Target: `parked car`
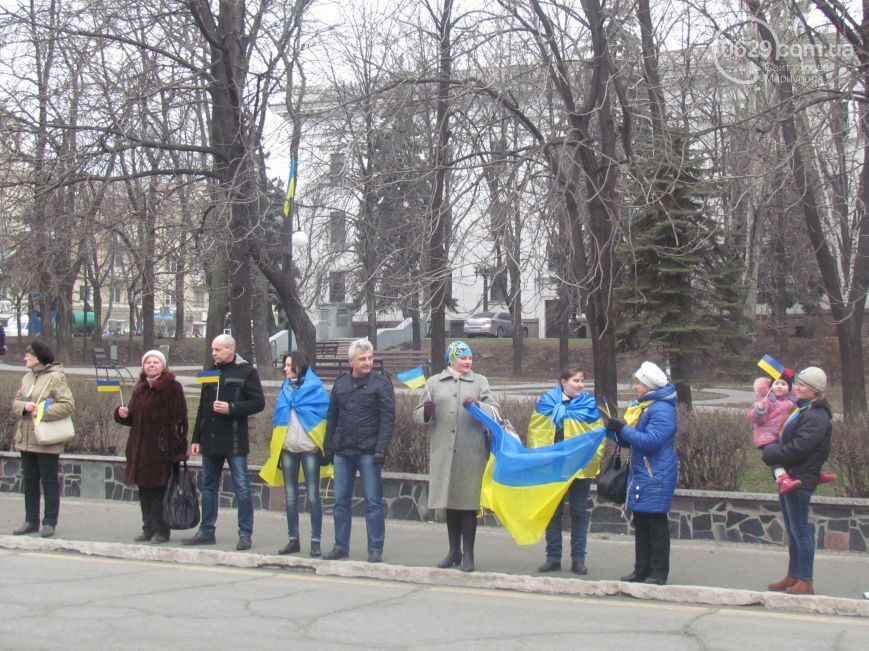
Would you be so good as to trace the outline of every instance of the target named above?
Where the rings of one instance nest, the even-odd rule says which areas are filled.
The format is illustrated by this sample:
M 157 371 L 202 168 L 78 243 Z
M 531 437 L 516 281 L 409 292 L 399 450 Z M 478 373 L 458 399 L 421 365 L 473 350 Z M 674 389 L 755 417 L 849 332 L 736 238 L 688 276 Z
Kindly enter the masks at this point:
M 502 337 L 507 336 L 512 337 L 514 333 L 514 329 L 511 315 L 507 312 L 494 312 L 490 311 L 475 314 L 465 319 L 464 324 L 464 332 L 466 337 L 471 337 L 479 335 L 498 337 Z M 525 337 L 529 336 L 527 327 L 523 326 L 523 333 Z

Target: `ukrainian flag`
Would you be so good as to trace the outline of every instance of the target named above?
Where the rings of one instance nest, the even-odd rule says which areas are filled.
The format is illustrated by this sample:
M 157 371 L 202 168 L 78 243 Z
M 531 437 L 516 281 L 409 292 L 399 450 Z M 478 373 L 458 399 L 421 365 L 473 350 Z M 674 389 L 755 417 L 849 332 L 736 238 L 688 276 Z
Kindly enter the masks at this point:
M 296 154 L 291 155 L 288 177 L 286 198 L 284 203 L 283 210 L 285 217 L 289 217 L 295 192 L 296 180 Z
M 605 437 L 605 431 L 602 427 L 551 445 L 531 449 L 523 447 L 521 442 L 506 433 L 504 427 L 474 404 L 467 408 L 470 414 L 482 423 L 492 434 L 491 455 L 484 472 L 481 495 L 481 505 L 493 511 L 518 544 L 533 544 L 540 540 L 554 512 L 574 478 L 592 461 Z
M 97 392 L 121 392 L 120 380 L 97 380 Z
M 412 389 L 416 389 L 425 386 L 426 380 L 424 370 L 422 366 L 418 366 L 418 367 L 396 374 L 396 379 L 403 383 Z
M 48 398 L 39 403 L 35 414 L 34 419 L 37 423 L 41 422 L 43 418 L 45 413 L 49 407 L 53 403 L 53 399 Z
M 197 373 L 196 379 L 197 383 L 201 384 L 212 383 L 219 383 L 220 377 L 220 369 L 212 369 L 210 370 L 204 370 Z
M 767 373 L 775 380 L 779 379 L 785 369 L 785 367 L 772 357 L 766 354 L 758 361 L 757 365 Z
M 305 431 L 317 445 L 319 449 L 323 451 L 329 402 L 329 396 L 321 380 L 312 370 L 308 369 L 303 382 L 298 389 L 292 390 L 289 385 L 289 381 L 285 380 L 277 399 L 273 419 L 273 431 L 270 446 L 270 456 L 258 475 L 270 486 L 282 486 L 284 482 L 283 473 L 279 465 L 281 453 L 289 422 L 291 410 L 295 410 L 297 418 Z M 333 469 L 331 465 L 320 469 L 321 477 L 333 477 Z M 303 474 L 300 467 L 300 479 Z

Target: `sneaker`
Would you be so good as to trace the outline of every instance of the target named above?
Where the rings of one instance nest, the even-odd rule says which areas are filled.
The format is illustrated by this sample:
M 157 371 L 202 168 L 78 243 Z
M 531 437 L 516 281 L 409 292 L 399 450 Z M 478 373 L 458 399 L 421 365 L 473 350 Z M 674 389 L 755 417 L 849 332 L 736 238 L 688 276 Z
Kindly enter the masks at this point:
M 819 483 L 834 483 L 838 481 L 838 475 L 835 473 L 829 473 L 822 470 L 819 473 Z
M 214 534 L 207 534 L 199 530 L 193 537 L 184 539 L 182 540 L 182 544 L 187 545 L 197 545 L 216 544 L 216 540 Z
M 786 494 L 801 487 L 802 484 L 801 480 L 794 480 L 786 473 L 779 476 L 777 480 L 779 494 Z
M 236 550 L 241 551 L 249 550 L 252 546 L 252 542 L 251 537 L 247 536 L 240 536 L 236 546 Z
M 168 534 L 164 533 L 155 533 L 150 540 L 151 544 L 161 544 L 169 542 L 170 538 Z
M 298 538 L 290 538 L 288 543 L 283 547 L 278 550 L 278 554 L 283 555 L 299 552 L 300 550 L 300 542 Z
M 321 557 L 325 560 L 339 560 L 348 558 L 349 554 L 347 551 L 342 550 L 334 548 Z
M 41 538 L 49 538 L 55 536 L 55 526 L 51 525 L 43 525 L 40 534 Z
M 37 532 L 39 529 L 38 523 L 31 522 L 25 521 L 23 524 L 13 531 L 13 535 L 24 535 Z

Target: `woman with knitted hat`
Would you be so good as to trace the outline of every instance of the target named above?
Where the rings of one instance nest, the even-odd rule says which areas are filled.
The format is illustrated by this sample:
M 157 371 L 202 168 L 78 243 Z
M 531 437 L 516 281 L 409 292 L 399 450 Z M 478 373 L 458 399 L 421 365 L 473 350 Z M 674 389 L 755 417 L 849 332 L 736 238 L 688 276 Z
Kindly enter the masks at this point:
M 785 422 L 778 440 L 765 446 L 762 451 L 762 459 L 768 466 L 782 465 L 793 478 L 801 482 L 801 486 L 791 492 L 778 494 L 787 535 L 789 559 L 787 575 L 781 580 L 768 585 L 769 590 L 786 592 L 792 594 L 814 594 L 813 583 L 814 542 L 812 529 L 809 524 L 809 502 L 819 482 L 819 474 L 830 453 L 832 433 L 832 412 L 824 396 L 827 380 L 825 372 L 817 367 L 807 367 L 798 373 L 794 382 L 796 408 Z
M 115 421 L 130 428 L 125 454 L 127 463 L 124 483 L 129 486 L 137 485 L 143 521 L 142 532 L 133 539 L 138 542 L 164 543 L 169 540 L 170 530 L 163 517 L 163 498 L 174 465 L 187 459 L 187 431 L 188 427 L 187 406 L 183 388 L 167 367 L 165 357 L 160 350 L 150 350 L 142 356 L 142 371 L 128 404 L 116 408 L 114 414 Z
M 414 410 L 414 421 L 430 428 L 429 450 L 430 458 L 428 508 L 433 509 L 445 509 L 450 551 L 437 567 L 446 568 L 460 566 L 463 572 L 475 571 L 474 548 L 483 474 L 487 459 L 486 431 L 482 424 L 471 416 L 463 407 L 476 402 L 494 416 L 498 408 L 486 378 L 472 371 L 473 359 L 472 351 L 465 342 L 459 340 L 450 344 L 445 352 L 446 370 L 427 379 L 425 398 Z
M 64 448 L 64 443 L 40 445 L 35 438 L 35 420 L 40 417 L 46 421 L 59 420 L 71 415 L 75 409 L 75 402 L 65 376 L 63 364 L 55 362 L 54 353 L 48 345 L 40 341 L 33 341 L 27 347 L 24 354 L 24 363 L 28 370 L 13 401 L 12 412 L 19 420 L 15 436 L 15 449 L 21 453 L 22 479 L 25 502 L 25 522 L 12 533 L 17 536 L 39 531 L 40 495 L 40 484 L 45 504 L 41 536 L 50 537 L 54 535 L 59 513 L 60 491 L 58 479 L 59 457 Z M 41 404 L 43 413 L 37 416 Z

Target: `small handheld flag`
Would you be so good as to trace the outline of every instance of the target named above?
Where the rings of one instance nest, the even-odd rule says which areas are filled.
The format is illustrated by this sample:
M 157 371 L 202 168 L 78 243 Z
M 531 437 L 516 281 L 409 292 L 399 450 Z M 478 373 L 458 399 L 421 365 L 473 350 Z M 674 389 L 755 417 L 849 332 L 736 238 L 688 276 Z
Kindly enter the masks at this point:
M 97 392 L 121 392 L 120 380 L 97 380 Z
M 42 421 L 45 412 L 48 408 L 53 402 L 52 398 L 47 398 L 47 399 L 39 403 L 37 407 L 36 413 L 34 418 L 37 423 Z
M 780 378 L 785 369 L 785 367 L 769 355 L 764 355 L 761 360 L 758 361 L 757 365 L 775 380 Z
M 396 378 L 410 388 L 415 389 L 425 386 L 426 380 L 424 370 L 422 366 L 417 366 L 415 368 L 396 374 Z
M 214 383 L 218 383 L 220 378 L 220 373 L 219 369 L 214 369 L 208 370 L 201 371 L 197 374 L 196 379 L 197 383 L 201 384 Z

